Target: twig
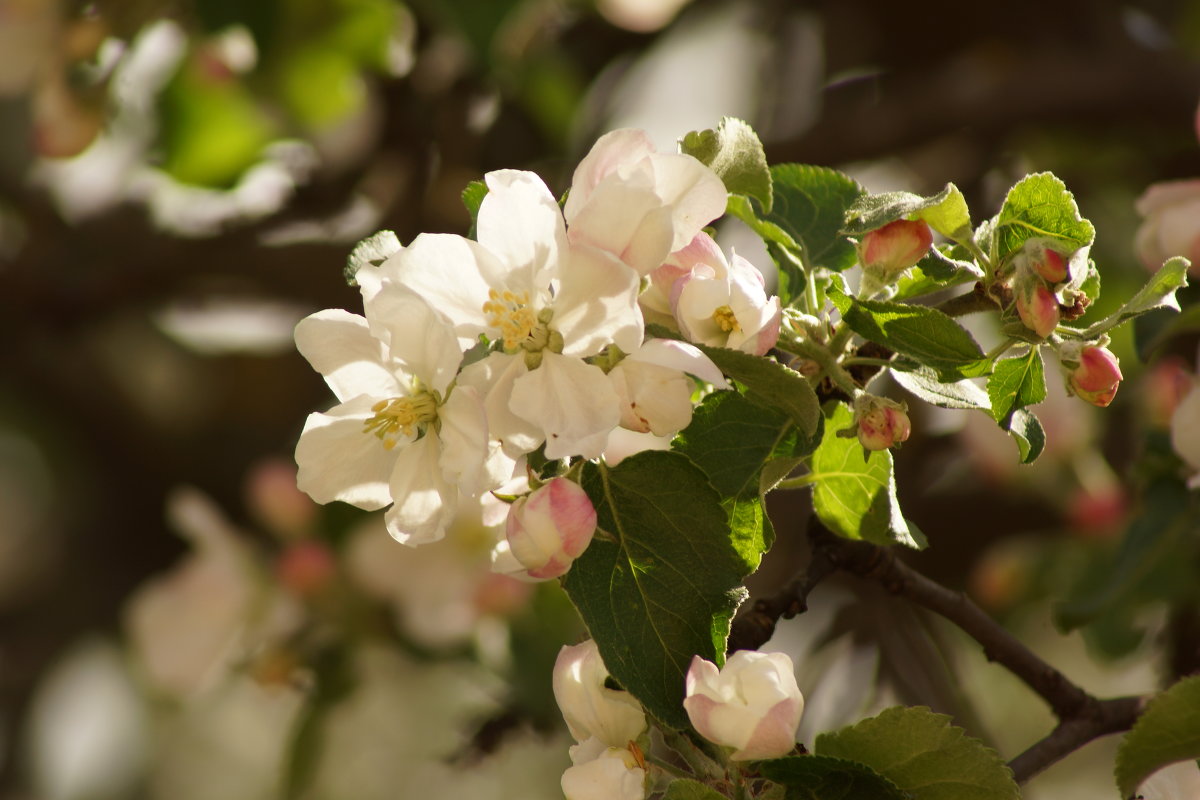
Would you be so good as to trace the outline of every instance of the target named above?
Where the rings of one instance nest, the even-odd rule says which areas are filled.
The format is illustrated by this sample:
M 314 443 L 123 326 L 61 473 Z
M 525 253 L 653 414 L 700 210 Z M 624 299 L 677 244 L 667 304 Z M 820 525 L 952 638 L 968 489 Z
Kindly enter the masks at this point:
M 834 562 L 821 550 L 814 549 L 810 563 L 804 572 L 773 596 L 757 600 L 750 611 L 738 617 L 733 624 L 727 646 L 727 654 L 739 650 L 756 650 L 770 639 L 780 618 L 789 619 L 807 610 L 807 597 L 817 584 L 836 569 Z
M 1017 782 L 1025 782 L 1052 764 L 1091 741 L 1103 735 L 1125 731 L 1132 727 L 1145 704 L 1145 697 L 1122 697 L 1105 700 L 1096 700 L 1087 707 L 1087 716 L 1077 716 L 1063 720 L 1051 733 L 1028 748 L 1009 763 Z

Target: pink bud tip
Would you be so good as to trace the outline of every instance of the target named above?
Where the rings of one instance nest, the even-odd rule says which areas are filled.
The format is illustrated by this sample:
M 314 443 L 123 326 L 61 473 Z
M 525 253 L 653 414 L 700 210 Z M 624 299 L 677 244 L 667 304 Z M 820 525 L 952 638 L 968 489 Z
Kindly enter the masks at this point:
M 911 432 L 911 421 L 903 408 L 878 399 L 873 403 L 864 404 L 857 418 L 858 438 L 864 448 L 871 451 L 888 449 L 907 440 Z
M 1106 407 L 1111 403 L 1123 378 L 1117 357 L 1104 347 L 1088 346 L 1081 351 L 1079 366 L 1070 372 L 1068 379 L 1072 391 L 1087 402 L 1100 407 Z
M 1016 301 L 1016 310 L 1023 324 L 1040 337 L 1044 338 L 1050 335 L 1058 325 L 1060 312 L 1057 300 L 1052 292 L 1043 284 L 1038 282 L 1031 292 L 1018 291 Z
M 888 273 L 898 272 L 914 265 L 922 258 L 932 245 L 932 233 L 927 223 L 922 220 L 896 220 L 878 229 L 869 232 L 863 237 L 861 245 L 861 260 L 864 267 L 878 269 Z
M 1045 248 L 1041 258 L 1032 260 L 1031 265 L 1033 269 L 1043 280 L 1052 285 L 1060 284 L 1068 278 L 1068 272 L 1066 263 L 1062 255 L 1053 249 Z

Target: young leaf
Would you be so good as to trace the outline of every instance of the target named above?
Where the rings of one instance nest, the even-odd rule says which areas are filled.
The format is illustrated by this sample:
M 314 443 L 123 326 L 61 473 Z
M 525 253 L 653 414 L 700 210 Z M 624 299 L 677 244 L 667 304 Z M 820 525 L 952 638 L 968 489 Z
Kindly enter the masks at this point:
M 1115 777 L 1122 797 L 1130 797 L 1144 780 L 1160 768 L 1178 761 L 1200 759 L 1200 676 L 1191 676 L 1183 679 L 1152 699 L 1133 727 L 1124 737 L 1117 751 Z
M 1159 308 L 1167 308 L 1179 311 L 1180 307 L 1175 295 L 1177 290 L 1187 286 L 1187 272 L 1191 262 L 1181 257 L 1175 257 L 1168 260 L 1133 297 L 1114 313 L 1094 324 L 1080 334 L 1083 339 L 1094 340 L 1104 333 L 1134 317 Z
M 1029 239 L 1039 237 L 1048 237 L 1059 241 L 1067 252 L 1071 252 L 1091 244 L 1095 235 L 1094 227 L 1089 221 L 1081 217 L 1073 195 L 1061 180 L 1052 174 L 1047 172 L 1028 175 L 1010 190 L 991 229 L 992 239 L 991 255 L 997 264 L 1003 263 Z
M 703 473 L 682 454 L 649 450 L 626 459 L 613 469 L 601 464 L 586 464 L 581 481 L 597 510 L 599 532 L 565 577 L 563 585 L 595 641 L 612 676 L 664 724 L 678 729 L 689 724 L 682 706 L 685 674 L 694 654 L 721 664 L 731 618 L 746 591 L 740 586 L 745 562 L 733 545 L 719 497 Z
M 893 473 L 893 464 L 890 450 L 874 451 L 864 460 L 864 450 L 856 438 L 844 438 L 834 435 L 837 431 L 851 427 L 853 423 L 853 414 L 847 405 L 839 402 L 826 409 L 825 435 L 810 460 L 811 476 L 814 480 L 813 505 L 818 517 L 833 532 L 846 538 L 865 540 L 884 545 L 899 544 L 921 550 L 927 545 L 920 533 L 909 528 L 900 510 Z
M 750 392 L 750 397 L 761 404 L 777 408 L 789 415 L 797 424 L 801 432 L 810 439 L 814 437 L 820 423 L 820 405 L 814 391 L 805 378 L 795 371 L 773 360 L 754 356 L 741 351 L 696 344 L 698 348 L 708 356 L 724 374 L 744 384 Z
M 347 260 L 344 270 L 344 278 L 350 286 L 357 286 L 356 274 L 364 265 L 378 266 L 394 253 L 403 248 L 394 231 L 382 230 L 362 240 L 355 246 Z
M 843 173 L 828 168 L 796 164 L 780 164 L 771 168 L 776 203 L 771 213 L 764 216 L 765 220 L 776 225 L 803 248 L 804 263 L 811 268 L 820 266 L 838 272 L 853 266 L 856 260 L 854 247 L 841 230 L 846 209 L 865 192 L 862 187 Z
M 662 800 L 726 800 L 725 796 L 707 785 L 691 779 L 678 779 L 672 781 L 668 786 Z
M 969 212 L 963 194 L 954 184 L 948 183 L 939 194 L 928 198 L 907 192 L 892 192 L 862 197 L 847 211 L 843 231 L 851 235 L 861 235 L 900 219 L 924 219 L 931 228 L 954 241 L 970 241 L 972 234 Z
M 1019 409 L 1040 403 L 1046 398 L 1046 387 L 1043 362 L 1037 346 L 1031 348 L 1025 356 L 997 361 L 993 372 L 988 381 L 987 390 L 991 405 L 991 415 L 1004 427 L 1012 414 Z
M 461 194 L 462 201 L 470 217 L 470 224 L 468 234 L 469 238 L 475 238 L 477 218 L 481 205 L 489 190 L 486 184 L 480 180 L 472 180 Z
M 929 307 L 852 298 L 832 288 L 829 296 L 850 328 L 863 337 L 933 368 L 941 375 L 954 378 L 984 374 L 991 364 L 969 332 L 943 312 Z
M 838 731 L 819 735 L 814 746 L 818 754 L 857 761 L 870 767 L 888 779 L 914 800 L 1019 800 L 1020 792 L 1010 770 L 996 752 L 951 724 L 949 716 L 935 713 L 924 707 L 892 707 L 874 717 Z
M 715 130 L 695 131 L 688 133 L 680 141 L 680 152 L 693 156 L 708 166 L 720 177 L 731 194 L 745 195 L 756 198 L 766 213 L 771 211 L 773 203 L 772 180 L 761 142 L 751 126 L 740 119 L 725 116 Z
M 755 766 L 762 775 L 787 787 L 785 800 L 907 800 L 908 796 L 893 783 L 866 765 L 850 760 L 821 755 L 802 755 L 757 762 Z
M 1008 431 L 1017 443 L 1022 464 L 1032 463 L 1042 453 L 1046 442 L 1045 433 L 1039 419 L 1032 413 L 1025 409 L 1020 409 L 1013 413 L 1008 425 L 1001 424 L 1001 427 Z

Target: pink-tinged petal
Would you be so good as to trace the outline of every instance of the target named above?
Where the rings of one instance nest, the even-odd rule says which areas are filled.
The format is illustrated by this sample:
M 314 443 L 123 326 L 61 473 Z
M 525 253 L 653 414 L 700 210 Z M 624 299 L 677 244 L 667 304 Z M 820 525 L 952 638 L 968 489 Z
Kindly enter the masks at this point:
M 324 378 L 339 401 L 346 401 L 360 395 L 368 395 L 380 398 L 405 394 L 388 362 L 383 343 L 371 335 L 367 321 L 363 317 L 338 309 L 327 309 L 311 315 L 298 323 L 295 330 L 295 339 L 298 350 Z
M 594 248 L 580 245 L 571 248 L 569 260 L 562 273 L 551 326 L 564 336 L 564 355 L 582 357 L 594 355 L 612 342 L 628 353 L 641 344 L 643 333 L 642 317 L 637 304 L 639 278 L 633 270 L 610 254 Z
M 418 236 L 408 247 L 392 256 L 382 267 L 385 286 L 388 282 L 397 283 L 413 291 L 452 323 L 462 349 L 470 348 L 487 329 L 488 322 L 483 308 L 491 288 L 503 286 L 509 270 L 496 257 L 480 244 L 457 235 L 424 233 Z
M 529 495 L 519 499 L 510 506 L 506 527 L 506 537 L 511 553 L 524 567 L 531 578 L 541 579 L 559 577 L 567 572 L 575 558 L 579 556 L 590 543 L 596 527 L 596 513 L 586 493 L 574 482 L 560 477 L 552 480 Z
M 600 137 L 575 169 L 572 180 L 571 190 L 562 210 L 569 225 L 574 218 L 590 198 L 593 190 L 606 176 L 628 168 L 655 152 L 654 145 L 643 130 L 625 128 L 612 131 Z
M 794 699 L 779 701 L 765 717 L 761 719 L 746 743 L 730 756 L 735 760 L 753 760 L 773 758 L 786 755 L 796 748 L 796 733 L 800 720 L 804 702 Z
M 409 445 L 404 451 L 398 454 L 390 479 L 390 491 L 395 503 L 385 514 L 385 522 L 390 535 L 403 544 L 414 546 L 442 539 L 457 510 L 458 491 L 443 478 L 440 464 L 441 449 L 437 436 L 430 433 Z
M 567 229 L 571 243 L 590 245 L 616 255 L 641 274 L 646 274 L 661 265 L 670 251 L 673 236 L 670 215 L 664 211 L 662 201 L 655 192 L 648 171 L 634 174 L 636 180 L 628 182 L 609 180 L 597 187 L 586 206 L 581 209 Z M 630 262 L 626 255 L 636 258 L 636 262 Z
M 341 501 L 366 510 L 377 510 L 393 502 L 388 483 L 396 456 L 396 450 L 387 450 L 379 439 L 363 430 L 364 422 L 373 415 L 371 408 L 376 399 L 363 396 L 334 407 L 327 413 L 310 413 L 298 441 L 295 456 L 298 466 L 297 485 L 318 503 Z
M 551 460 L 576 455 L 590 459 L 598 457 L 603 451 L 609 432 L 620 423 L 619 400 L 607 377 L 600 368 L 577 359 L 546 351 L 541 365 L 513 382 L 509 407 L 517 416 L 540 427 L 546 437 L 545 456 Z
M 659 154 L 651 159 L 655 173 L 658 194 L 672 210 L 672 221 L 674 236 L 670 251 L 675 251 L 689 244 L 702 228 L 725 212 L 728 196 L 727 190 L 720 178 L 709 168 L 693 157 L 681 154 Z
M 666 339 L 648 339 L 635 351 L 630 354 L 627 360 L 655 365 L 688 373 L 720 389 L 730 388 L 721 371 L 709 358 L 693 345 L 681 341 Z
M 684 272 L 700 269 L 705 276 L 725 279 L 728 267 L 728 263 L 721 248 L 710 235 L 701 231 L 684 247 L 673 252 L 666 263 Z
M 470 386 L 478 390 L 483 398 L 489 427 L 489 436 L 492 441 L 499 441 L 510 458 L 515 459 L 538 448 L 544 439 L 541 427 L 536 423 L 514 413 L 509 407 L 515 381 L 529 372 L 522 356 L 495 352 L 463 369 L 458 379 L 458 387 Z
M 484 178 L 490 192 L 484 197 L 477 219 L 478 241 L 494 254 L 509 268 L 511 276 L 507 281 L 523 286 L 544 285 L 547 272 L 557 269 L 560 258 L 567 248 L 566 228 L 557 202 L 544 183 L 535 173 L 515 170 L 502 170 L 489 173 Z
M 1140 215 L 1147 216 L 1168 207 L 1190 202 L 1200 197 L 1200 179 L 1191 179 L 1156 183 L 1149 186 L 1135 202 L 1135 208 Z
M 387 341 L 391 357 L 400 363 L 407 373 L 421 380 L 427 387 L 442 394 L 456 374 L 462 358 L 462 351 L 454 330 L 443 317 L 419 296 L 407 288 L 394 284 L 385 284 L 369 301 L 363 300 L 368 320 L 376 332 Z

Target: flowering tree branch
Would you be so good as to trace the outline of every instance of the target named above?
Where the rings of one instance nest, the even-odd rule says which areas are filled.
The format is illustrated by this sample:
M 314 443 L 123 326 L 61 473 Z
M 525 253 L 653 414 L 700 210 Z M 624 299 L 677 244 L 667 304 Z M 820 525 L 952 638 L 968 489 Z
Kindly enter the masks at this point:
M 917 572 L 899 559 L 894 550 L 866 542 L 843 539 L 830 532 L 814 517 L 809 529 L 812 557 L 806 571 L 774 596 L 756 601 L 749 612 L 736 619 L 729 641 L 729 651 L 760 646 L 769 639 L 779 618 L 791 618 L 807 609 L 807 597 L 821 580 L 839 570 L 876 582 L 892 594 L 902 596 L 952 622 L 978 642 L 988 660 L 1003 665 L 1041 697 L 1051 707 L 1060 722 L 1054 730 L 1009 763 L 1017 780 L 1023 782 L 1098 736 L 1130 729 L 1141 710 L 1145 698 L 1127 697 L 1104 700 L 1096 699 L 1029 649 L 961 592 L 953 591 Z

